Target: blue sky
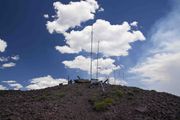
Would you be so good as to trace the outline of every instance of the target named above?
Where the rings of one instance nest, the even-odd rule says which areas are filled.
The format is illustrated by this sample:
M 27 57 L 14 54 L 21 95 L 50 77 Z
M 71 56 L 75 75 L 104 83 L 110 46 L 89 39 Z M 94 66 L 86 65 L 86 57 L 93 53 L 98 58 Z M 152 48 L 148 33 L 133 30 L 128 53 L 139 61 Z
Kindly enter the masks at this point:
M 69 36 L 72 41 L 77 39 L 69 32 L 74 31 L 82 31 L 82 39 L 78 41 L 81 43 L 84 39 L 86 37 L 83 32 L 87 26 L 94 24 L 94 26 L 99 26 L 104 27 L 100 25 L 110 23 L 110 25 L 117 25 L 121 26 L 126 20 L 132 31 L 140 31 L 145 38 L 145 40 L 143 40 L 142 36 L 135 36 L 138 37 L 128 44 L 132 47 L 126 51 L 129 55 L 118 54 L 114 55 L 108 51 L 110 49 L 103 48 L 101 55 L 102 59 L 102 62 L 108 62 L 107 66 L 111 66 L 110 69 L 116 69 L 116 74 L 117 84 L 119 80 L 127 85 L 140 87 L 147 89 L 156 89 L 160 91 L 164 91 L 176 94 L 179 94 L 177 88 L 173 89 L 166 89 L 166 86 L 154 86 L 154 83 L 158 83 L 162 78 L 154 78 L 153 73 L 150 75 L 139 69 L 144 68 L 143 63 L 148 64 L 147 67 L 152 61 L 147 61 L 148 57 L 153 58 L 157 53 L 164 54 L 157 50 L 162 42 L 156 42 L 156 39 L 162 39 L 157 34 L 162 28 L 161 24 L 167 22 L 162 20 L 163 19 L 170 21 L 168 17 L 172 13 L 178 12 L 178 5 L 174 5 L 180 3 L 175 0 L 174 1 L 162 0 L 153 0 L 149 1 L 145 0 L 139 0 L 135 1 L 129 0 L 115 0 L 111 1 L 107 0 L 101 0 L 97 1 L 91 0 L 83 1 L 88 5 L 81 9 L 77 12 L 70 9 L 63 13 L 62 5 L 69 4 L 71 0 L 60 0 L 62 1 L 48 0 L 44 1 L 30 0 L 26 1 L 22 0 L 10 1 L 12 0 L 0 0 L 0 39 L 6 42 L 7 46 L 5 50 L 0 52 L 0 58 L 5 58 L 9 59 L 0 62 L 1 67 L 0 72 L 0 88 L 2 87 L 6 89 L 18 89 L 37 88 L 42 86 L 41 80 L 47 83 L 41 88 L 50 86 L 52 81 L 54 86 L 61 81 L 66 81 L 68 75 L 73 79 L 78 75 L 89 78 L 86 69 L 77 68 L 77 61 L 73 61 L 76 57 L 81 56 L 79 59 L 84 59 L 85 62 L 88 58 L 89 52 L 86 48 L 77 52 L 76 48 L 70 47 L 71 51 L 76 52 L 75 54 L 64 52 L 62 54 L 62 46 L 67 45 L 65 36 Z M 60 17 L 62 17 L 62 21 L 66 21 L 69 16 L 70 21 L 73 16 L 80 16 L 80 25 L 75 22 L 66 29 L 60 30 L 64 26 Z M 60 23 L 56 22 L 56 26 L 48 25 L 48 21 L 51 22 L 55 21 L 60 18 Z M 123 71 L 125 72 L 126 80 L 122 80 L 122 75 L 118 74 Z M 102 73 L 101 77 L 109 76 L 113 78 L 112 72 L 110 71 L 109 75 Z M 60 8 L 56 10 L 52 5 L 59 2 L 61 5 L 57 4 Z M 144 82 L 146 78 L 150 81 L 156 81 L 152 84 Z M 90 7 L 91 13 L 86 13 L 84 11 Z M 55 46 L 61 46 L 61 50 L 56 50 Z M 139 24 L 131 25 L 135 20 Z M 58 18 L 58 10 L 60 13 L 62 9 L 62 13 Z M 72 3 L 80 3 L 80 1 L 76 0 Z M 118 46 L 117 50 L 122 48 L 124 46 Z M 33 84 L 36 87 L 26 87 Z M 118 66 L 124 66 L 124 68 L 118 68 Z M 84 19 L 80 14 L 85 15 Z M 66 31 L 69 35 L 64 35 Z M 157 38 L 152 38 L 155 34 Z M 98 23 L 96 20 L 102 20 Z M 93 17 L 89 17 L 92 13 Z M 53 32 L 49 31 L 53 28 Z M 122 35 L 120 31 L 118 35 Z M 17 57 L 17 59 L 13 59 L 13 57 Z M 11 66 L 7 67 L 8 66 L 11 62 Z M 73 15 L 69 13 L 74 12 Z M 179 15 L 176 13 L 175 17 Z M 172 27 L 171 30 L 176 29 Z M 129 37 L 127 40 L 131 40 Z M 79 45 L 81 48 L 81 44 L 77 44 Z M 157 51 L 152 53 L 151 51 Z M 64 65 L 63 61 L 66 61 Z M 171 79 L 177 79 L 176 77 Z

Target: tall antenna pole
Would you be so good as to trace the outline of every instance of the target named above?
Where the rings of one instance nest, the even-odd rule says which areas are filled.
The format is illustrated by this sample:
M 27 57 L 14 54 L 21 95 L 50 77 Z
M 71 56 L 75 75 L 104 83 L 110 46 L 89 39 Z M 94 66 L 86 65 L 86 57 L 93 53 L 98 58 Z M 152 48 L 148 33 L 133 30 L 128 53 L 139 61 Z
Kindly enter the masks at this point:
M 91 55 L 90 68 L 90 80 L 92 80 L 92 56 L 93 44 L 93 26 L 92 24 L 91 37 Z
M 114 79 L 114 83 L 116 86 L 116 79 L 115 70 L 113 70 Z
M 123 80 L 125 80 L 124 70 L 123 73 Z
M 101 41 L 98 40 L 97 52 L 97 68 L 96 75 L 96 79 L 98 79 L 98 73 L 99 73 L 98 71 L 99 67 L 98 69 L 99 65 L 98 64 L 99 64 L 98 60 L 99 56 L 99 42 Z

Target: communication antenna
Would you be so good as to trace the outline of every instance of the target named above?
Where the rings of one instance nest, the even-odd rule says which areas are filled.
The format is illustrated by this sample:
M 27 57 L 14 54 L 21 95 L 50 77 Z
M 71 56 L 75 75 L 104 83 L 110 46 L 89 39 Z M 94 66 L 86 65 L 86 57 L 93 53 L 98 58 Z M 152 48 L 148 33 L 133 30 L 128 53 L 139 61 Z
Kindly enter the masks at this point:
M 125 74 L 123 70 L 123 79 L 125 82 Z
M 122 72 L 122 77 L 124 81 L 125 79 L 125 69 L 123 65 Z
M 98 58 L 99 60 L 99 45 L 100 41 L 98 39 L 97 52 L 97 68 L 96 75 L 96 79 L 98 79 L 99 71 L 98 72 L 99 67 L 98 63 L 99 64 Z
M 115 70 L 113 70 L 114 80 L 114 84 L 116 84 L 116 79 Z
M 119 78 L 122 78 L 123 82 L 125 79 L 125 73 L 123 69 L 121 70 L 119 70 Z
M 92 24 L 91 37 L 91 51 L 90 56 L 91 54 L 90 65 L 90 80 L 92 80 L 92 56 L 93 52 L 92 54 L 93 46 L 93 26 Z

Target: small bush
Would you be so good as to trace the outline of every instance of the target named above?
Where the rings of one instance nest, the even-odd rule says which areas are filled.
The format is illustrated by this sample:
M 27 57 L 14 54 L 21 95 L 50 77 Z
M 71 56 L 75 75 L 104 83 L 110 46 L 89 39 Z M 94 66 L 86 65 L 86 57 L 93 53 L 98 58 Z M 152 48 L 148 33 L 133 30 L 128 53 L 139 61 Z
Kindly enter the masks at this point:
M 113 102 L 114 101 L 110 98 L 107 98 L 103 100 L 105 103 L 111 105 Z
M 100 111 L 104 111 L 107 107 L 107 105 L 103 102 L 96 102 L 94 106 L 95 108 L 95 110 Z
M 123 96 L 123 92 L 120 90 L 115 90 L 113 93 L 114 96 L 121 98 Z
M 94 107 L 96 111 L 103 111 L 107 109 L 107 107 L 113 103 L 113 100 L 110 98 L 106 98 L 100 101 L 97 101 L 94 103 Z

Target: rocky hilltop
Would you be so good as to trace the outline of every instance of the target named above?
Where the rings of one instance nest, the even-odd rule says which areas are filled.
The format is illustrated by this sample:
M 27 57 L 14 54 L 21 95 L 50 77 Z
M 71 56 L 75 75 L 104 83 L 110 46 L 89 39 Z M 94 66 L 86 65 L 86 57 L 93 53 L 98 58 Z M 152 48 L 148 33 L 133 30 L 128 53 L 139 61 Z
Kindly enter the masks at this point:
M 139 89 L 140 88 L 122 86 L 104 85 L 105 91 L 103 92 L 100 86 L 92 86 L 88 83 L 79 84 L 75 83 L 77 84 L 67 85 L 63 86 L 63 85 L 53 87 L 40 90 L 24 91 L 0 91 L 0 120 L 180 120 L 180 97 L 176 96 L 166 93 L 162 93 L 154 91 L 155 90 L 150 91 Z

